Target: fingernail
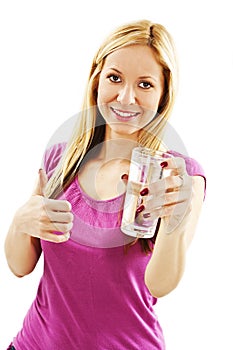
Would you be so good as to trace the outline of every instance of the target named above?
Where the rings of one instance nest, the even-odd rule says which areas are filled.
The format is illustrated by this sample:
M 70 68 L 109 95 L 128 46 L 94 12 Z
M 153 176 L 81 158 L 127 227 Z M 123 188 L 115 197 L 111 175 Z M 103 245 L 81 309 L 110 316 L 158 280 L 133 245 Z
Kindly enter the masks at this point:
M 140 195 L 143 196 L 147 195 L 149 193 L 149 189 L 148 188 L 144 188 L 144 189 L 140 191 Z
M 128 175 L 127 174 L 123 174 L 121 177 L 122 180 L 128 180 Z
M 144 210 L 145 209 L 144 205 L 141 205 L 137 208 L 136 213 L 137 214 L 138 214 Z
M 168 165 L 169 164 L 165 161 L 163 162 L 159 165 L 163 168 L 167 167 Z

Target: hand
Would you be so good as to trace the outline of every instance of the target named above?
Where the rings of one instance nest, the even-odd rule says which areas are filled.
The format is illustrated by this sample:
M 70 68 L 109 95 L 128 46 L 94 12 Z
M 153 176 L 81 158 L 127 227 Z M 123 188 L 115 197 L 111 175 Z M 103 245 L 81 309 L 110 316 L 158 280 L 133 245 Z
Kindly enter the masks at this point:
M 175 157 L 166 159 L 166 162 L 163 162 L 163 173 L 169 173 L 169 175 L 151 184 L 139 192 L 143 198 L 143 202 L 138 209 L 138 210 L 143 218 L 151 219 L 160 217 L 165 220 L 166 233 L 171 233 L 182 223 L 187 214 L 191 212 L 191 205 L 193 182 L 193 177 L 187 174 L 185 161 L 183 158 Z
M 71 205 L 68 201 L 64 200 L 49 199 L 44 196 L 44 190 L 48 180 L 45 171 L 41 169 L 39 171 L 39 177 L 35 188 L 32 195 L 26 204 L 20 208 L 16 215 L 17 230 L 22 233 L 48 241 L 58 243 L 67 241 L 70 236 L 70 231 L 73 225 L 73 215 L 71 212 Z
M 135 183 L 131 183 L 129 190 L 139 197 L 137 210 L 136 214 L 138 222 L 144 222 L 148 219 L 150 221 L 159 217 L 164 219 L 166 226 L 166 233 L 170 233 L 181 224 L 184 218 L 191 210 L 191 204 L 193 181 L 193 177 L 187 174 L 185 162 L 183 158 L 173 157 L 175 158 L 166 158 L 166 161 L 161 164 L 163 168 L 163 173 L 169 173 L 169 175 L 143 188 Z M 127 181 L 128 177 L 125 173 L 122 177 L 123 180 Z

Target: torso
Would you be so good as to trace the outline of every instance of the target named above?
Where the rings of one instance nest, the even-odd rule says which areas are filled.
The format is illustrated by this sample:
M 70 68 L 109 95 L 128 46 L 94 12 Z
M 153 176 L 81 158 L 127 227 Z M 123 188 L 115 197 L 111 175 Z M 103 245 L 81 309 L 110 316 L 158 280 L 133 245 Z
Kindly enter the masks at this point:
M 118 196 L 125 192 L 126 188 L 126 183 L 120 178 L 124 174 L 128 174 L 130 161 L 128 160 L 116 159 L 106 162 L 100 159 L 88 161 L 81 169 L 78 176 L 80 185 L 84 192 L 85 192 L 91 197 L 98 200 L 104 200 L 113 198 Z
M 116 155 L 108 160 L 106 160 L 101 154 L 101 149 L 98 156 L 92 157 L 90 156 L 88 161 L 80 168 L 78 176 L 80 185 L 84 192 L 94 199 L 99 200 L 106 200 L 117 197 L 122 194 L 126 191 L 126 182 L 121 179 L 121 175 L 129 173 L 131 151 L 123 156 L 118 148 L 118 143 L 115 139 L 116 154 L 121 154 L 118 158 Z M 125 150 L 128 146 L 128 140 L 123 140 L 122 143 Z M 160 151 L 167 151 L 162 144 L 160 147 Z M 133 145 L 136 147 L 136 144 Z

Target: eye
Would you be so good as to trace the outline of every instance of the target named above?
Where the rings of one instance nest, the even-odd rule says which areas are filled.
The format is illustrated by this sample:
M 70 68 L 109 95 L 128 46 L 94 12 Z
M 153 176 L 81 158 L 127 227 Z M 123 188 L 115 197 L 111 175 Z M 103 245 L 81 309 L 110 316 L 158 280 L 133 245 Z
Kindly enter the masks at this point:
M 117 83 L 121 82 L 121 78 L 118 76 L 114 74 L 110 74 L 112 75 L 108 75 L 107 78 L 112 82 Z
M 140 87 L 144 89 L 148 89 L 154 86 L 149 82 L 145 81 L 142 81 L 139 85 Z

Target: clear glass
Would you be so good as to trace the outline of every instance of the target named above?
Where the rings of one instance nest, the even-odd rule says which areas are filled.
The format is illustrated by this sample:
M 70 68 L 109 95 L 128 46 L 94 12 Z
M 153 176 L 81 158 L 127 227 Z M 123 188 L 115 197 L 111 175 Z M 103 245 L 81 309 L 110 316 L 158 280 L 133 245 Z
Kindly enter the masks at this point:
M 158 220 L 158 218 L 151 217 L 142 213 L 137 213 L 137 208 L 141 205 L 143 205 L 150 196 L 141 196 L 140 191 L 151 183 L 156 182 L 164 176 L 163 169 L 160 165 L 163 162 L 167 160 L 165 159 L 173 156 L 165 152 L 158 151 L 154 151 L 148 148 L 137 147 L 134 148 L 132 153 L 129 174 L 122 219 L 121 228 L 122 232 L 130 236 L 141 238 L 150 238 L 154 236 L 155 231 Z

